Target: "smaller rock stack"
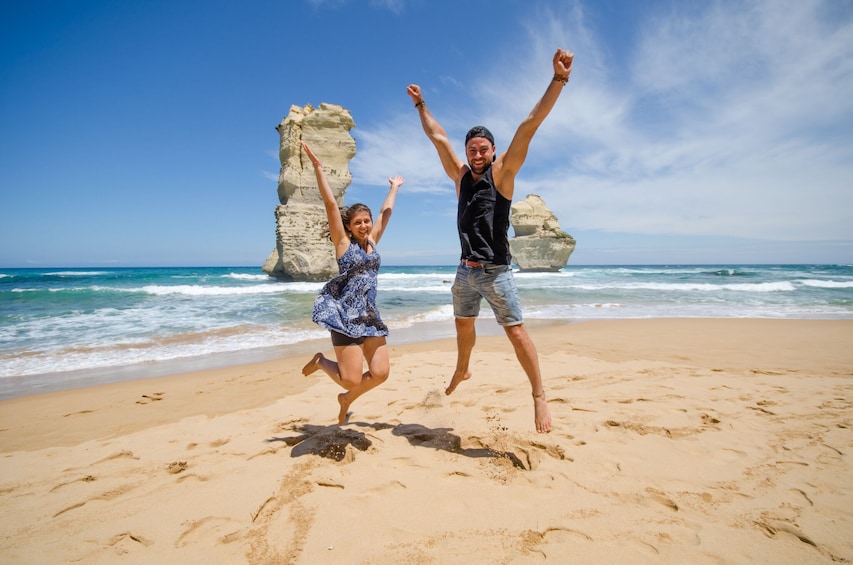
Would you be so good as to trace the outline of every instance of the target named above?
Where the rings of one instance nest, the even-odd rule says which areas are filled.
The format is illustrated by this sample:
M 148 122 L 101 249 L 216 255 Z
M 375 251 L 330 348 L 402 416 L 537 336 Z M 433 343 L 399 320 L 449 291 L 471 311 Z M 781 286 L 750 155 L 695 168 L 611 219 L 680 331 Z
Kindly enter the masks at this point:
M 557 272 L 565 266 L 576 245 L 575 238 L 561 230 L 556 217 L 538 195 L 530 194 L 523 200 L 512 205 L 511 223 L 515 235 L 509 241 L 513 264 L 517 265 L 522 272 Z

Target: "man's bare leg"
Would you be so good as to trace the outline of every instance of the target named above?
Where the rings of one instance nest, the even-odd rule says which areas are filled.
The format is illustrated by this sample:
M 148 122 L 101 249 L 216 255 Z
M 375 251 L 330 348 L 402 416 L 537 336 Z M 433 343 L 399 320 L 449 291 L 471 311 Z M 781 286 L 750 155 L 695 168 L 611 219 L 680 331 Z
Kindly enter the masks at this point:
M 457 362 L 455 371 L 448 386 L 445 391 L 446 396 L 452 394 L 458 385 L 471 377 L 471 373 L 469 369 L 470 357 L 476 341 L 475 318 L 455 318 L 455 322 L 457 338 Z
M 535 425 L 537 432 L 546 433 L 551 430 L 551 417 L 544 391 L 541 376 L 537 351 L 523 324 L 503 327 L 513 346 L 517 357 L 530 382 L 533 396 Z

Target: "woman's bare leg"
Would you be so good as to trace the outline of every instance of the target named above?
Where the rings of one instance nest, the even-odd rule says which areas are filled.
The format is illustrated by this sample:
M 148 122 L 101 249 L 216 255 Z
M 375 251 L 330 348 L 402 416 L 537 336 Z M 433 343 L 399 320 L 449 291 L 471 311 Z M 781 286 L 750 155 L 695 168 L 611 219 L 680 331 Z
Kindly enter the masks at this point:
M 385 337 L 376 337 L 374 338 L 366 338 L 362 347 L 364 357 L 368 364 L 368 371 L 364 372 L 360 382 L 345 392 L 338 395 L 338 400 L 340 407 L 338 420 L 340 425 L 344 424 L 350 406 L 355 400 L 368 391 L 386 381 L 390 372 L 390 365 L 386 341 Z
M 317 352 L 312 358 L 302 369 L 302 373 L 305 377 L 309 376 L 318 370 L 322 370 L 324 372 L 335 382 L 340 384 L 340 377 L 337 363 L 328 359 L 320 352 Z
M 334 346 L 337 362 L 329 360 L 321 353 L 316 353 L 308 363 L 303 367 L 302 372 L 304 376 L 308 376 L 320 369 L 329 376 L 333 382 L 348 390 L 358 385 L 362 379 L 363 364 L 361 348 L 357 345 Z

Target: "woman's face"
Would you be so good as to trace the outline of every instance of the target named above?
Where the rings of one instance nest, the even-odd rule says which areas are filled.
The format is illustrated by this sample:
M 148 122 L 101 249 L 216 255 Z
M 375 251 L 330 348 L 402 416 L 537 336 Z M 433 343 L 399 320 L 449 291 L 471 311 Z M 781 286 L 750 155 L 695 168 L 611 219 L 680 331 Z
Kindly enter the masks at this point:
M 372 222 L 369 211 L 362 210 L 354 213 L 351 217 L 347 228 L 355 239 L 360 243 L 366 242 L 372 228 Z

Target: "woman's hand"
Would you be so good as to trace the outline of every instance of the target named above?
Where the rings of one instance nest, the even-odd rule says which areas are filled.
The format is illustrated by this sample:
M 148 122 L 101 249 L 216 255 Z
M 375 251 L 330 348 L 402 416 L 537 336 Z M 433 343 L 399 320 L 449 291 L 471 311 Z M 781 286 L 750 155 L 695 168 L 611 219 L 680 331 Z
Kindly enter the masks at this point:
M 315 168 L 321 166 L 321 162 L 304 141 L 305 140 L 299 140 L 302 146 L 309 158 Z

